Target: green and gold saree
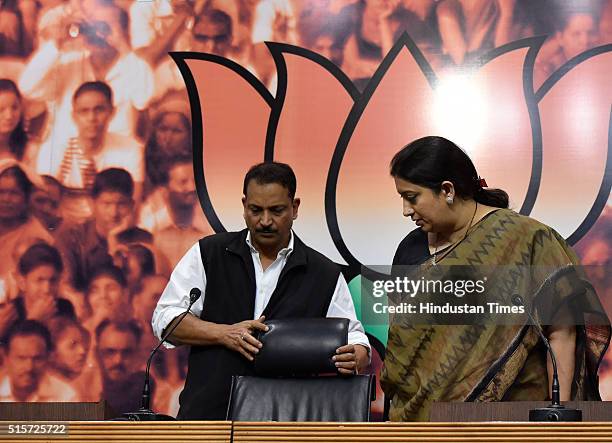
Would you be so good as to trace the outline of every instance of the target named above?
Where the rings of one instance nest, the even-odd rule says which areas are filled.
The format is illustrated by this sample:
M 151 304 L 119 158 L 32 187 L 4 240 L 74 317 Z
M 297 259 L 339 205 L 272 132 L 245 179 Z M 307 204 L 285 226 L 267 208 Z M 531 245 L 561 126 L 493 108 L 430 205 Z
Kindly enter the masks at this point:
M 389 418 L 393 421 L 428 420 L 432 401 L 481 401 L 544 400 L 548 398 L 548 381 L 545 349 L 535 328 L 527 322 L 508 324 L 481 323 L 461 324 L 416 324 L 408 322 L 401 316 L 391 316 L 384 366 L 380 383 L 391 402 Z M 575 368 L 571 392 L 572 400 L 599 400 L 597 369 L 610 340 L 609 321 L 592 287 L 581 278 L 581 271 L 565 272 L 552 284 L 547 280 L 555 270 L 578 264 L 577 257 L 559 234 L 547 226 L 507 209 L 499 209 L 489 214 L 473 227 L 467 236 L 445 256 L 438 269 L 450 269 L 454 266 L 468 267 L 489 277 L 489 285 L 495 285 L 494 300 L 511 305 L 510 298 L 515 294 L 520 294 L 542 324 L 555 324 L 556 313 L 570 314 L 576 327 Z M 434 270 L 429 259 L 419 265 L 426 272 Z M 410 246 L 404 241 L 400 247 Z M 533 297 L 539 290 L 541 297 Z

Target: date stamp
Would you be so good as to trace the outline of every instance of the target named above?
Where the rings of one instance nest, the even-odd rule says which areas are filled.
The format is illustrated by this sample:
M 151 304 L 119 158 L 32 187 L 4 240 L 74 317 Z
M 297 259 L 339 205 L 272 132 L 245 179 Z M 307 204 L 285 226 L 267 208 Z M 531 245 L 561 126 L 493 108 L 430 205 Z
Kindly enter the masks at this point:
M 55 438 L 68 437 L 69 425 L 67 422 L 51 422 L 29 421 L 14 422 L 6 421 L 0 421 L 0 436 L 9 436 L 15 438 Z

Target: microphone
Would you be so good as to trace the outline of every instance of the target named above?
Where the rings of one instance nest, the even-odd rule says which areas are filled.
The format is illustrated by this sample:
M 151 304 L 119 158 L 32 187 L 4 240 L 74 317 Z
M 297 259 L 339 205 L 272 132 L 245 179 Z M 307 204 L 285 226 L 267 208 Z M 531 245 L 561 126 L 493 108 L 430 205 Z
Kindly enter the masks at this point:
M 172 333 L 190 311 L 193 304 L 198 300 L 201 295 L 201 289 L 194 287 L 189 294 L 189 305 L 186 311 L 181 313 L 174 325 L 164 334 L 159 342 L 151 352 L 147 361 L 144 384 L 142 393 L 141 406 L 137 412 L 130 412 L 122 414 L 123 420 L 134 421 L 166 421 L 175 420 L 175 418 L 164 414 L 157 414 L 150 409 L 150 368 L 153 358 L 158 350 L 167 340 Z
M 546 347 L 551 359 L 553 370 L 551 403 L 548 407 L 531 409 L 529 412 L 529 422 L 559 421 L 572 422 L 582 422 L 582 411 L 578 409 L 567 408 L 560 404 L 560 386 L 557 367 L 556 357 L 549 341 L 544 334 L 541 326 L 532 315 L 530 311 L 525 305 L 523 298 L 516 293 L 511 300 L 515 306 L 523 306 L 532 324 L 535 328 Z M 536 295 L 540 293 L 548 283 L 550 279 L 547 279 L 536 293 Z M 552 276 L 558 275 L 558 272 Z

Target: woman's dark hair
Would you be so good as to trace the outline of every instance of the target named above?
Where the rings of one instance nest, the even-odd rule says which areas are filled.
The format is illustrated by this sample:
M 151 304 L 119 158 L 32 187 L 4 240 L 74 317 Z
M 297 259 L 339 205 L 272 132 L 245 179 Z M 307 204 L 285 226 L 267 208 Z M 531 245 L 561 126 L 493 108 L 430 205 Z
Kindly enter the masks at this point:
M 17 160 L 22 160 L 28 140 L 27 134 L 24 128 L 24 123 L 23 112 L 18 124 L 12 132 L 9 138 L 9 145 L 11 152 Z M 22 99 L 21 93 L 15 83 L 9 79 L 0 79 L 0 92 L 9 92 L 14 94 L 21 103 Z
M 17 182 L 18 187 L 21 189 L 25 196 L 26 202 L 30 200 L 29 199 L 33 189 L 33 184 L 29 179 L 24 171 L 18 166 L 13 166 L 0 173 L 0 176 L 9 176 L 14 177 Z
M 151 250 L 145 246 L 141 244 L 129 244 L 128 247 L 128 255 L 135 257 L 141 269 L 142 277 L 153 275 L 155 274 L 155 259 L 153 254 Z
M 396 153 L 390 164 L 390 172 L 392 176 L 428 188 L 437 193 L 441 192 L 441 185 L 443 181 L 449 181 L 453 183 L 458 197 L 474 199 L 477 203 L 500 208 L 507 208 L 509 204 L 508 194 L 500 189 L 484 189 L 480 184 L 480 179 L 472 162 L 465 152 L 452 142 L 442 137 L 436 136 L 428 136 L 413 141 Z
M 59 315 L 61 316 L 56 316 L 50 319 L 45 323 L 51 335 L 53 343 L 57 344 L 63 335 L 70 327 L 74 327 L 78 329 L 82 336 L 89 340 L 90 336 L 89 331 L 82 326 L 78 321 L 72 318 Z

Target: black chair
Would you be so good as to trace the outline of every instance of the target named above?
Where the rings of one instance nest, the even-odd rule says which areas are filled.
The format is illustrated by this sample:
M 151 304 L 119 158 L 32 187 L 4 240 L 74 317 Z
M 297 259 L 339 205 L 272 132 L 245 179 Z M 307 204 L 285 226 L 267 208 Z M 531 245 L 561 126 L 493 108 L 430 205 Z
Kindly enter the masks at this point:
M 348 343 L 348 320 L 332 318 L 306 319 L 274 320 L 266 322 L 271 330 L 258 336 L 263 345 L 262 349 L 255 359 L 254 365 L 257 376 L 233 376 L 227 418 L 233 421 L 310 421 L 353 422 L 370 421 L 370 404 L 375 396 L 375 375 L 359 375 L 345 376 L 339 375 L 331 358 L 337 348 Z

